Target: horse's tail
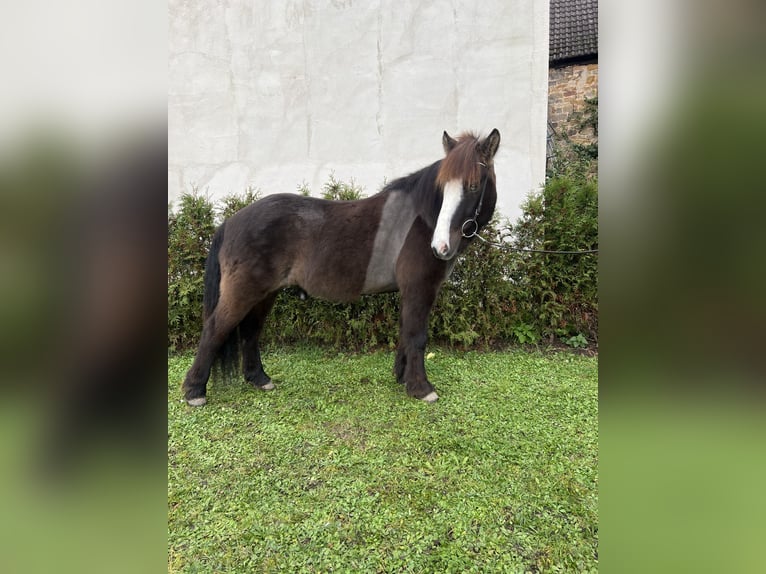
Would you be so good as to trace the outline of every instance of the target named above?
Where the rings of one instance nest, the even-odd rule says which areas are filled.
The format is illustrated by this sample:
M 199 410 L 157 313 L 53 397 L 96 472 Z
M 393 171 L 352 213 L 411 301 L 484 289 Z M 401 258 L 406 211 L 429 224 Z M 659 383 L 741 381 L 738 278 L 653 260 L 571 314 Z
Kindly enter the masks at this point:
M 214 234 L 206 262 L 204 277 L 203 310 L 204 320 L 209 318 L 217 307 L 220 295 L 221 269 L 219 255 L 224 236 L 224 228 L 225 224 L 221 224 Z M 216 353 L 213 366 L 213 372 L 214 378 L 224 381 L 229 381 L 238 370 L 240 362 L 240 352 L 239 329 L 235 328 L 228 336 L 226 340 Z
M 221 271 L 219 257 L 220 250 L 224 236 L 224 223 L 215 232 L 213 237 L 206 261 L 205 267 L 204 278 L 203 309 L 204 319 L 207 319 L 214 311 L 218 303 L 220 296 L 220 287 Z

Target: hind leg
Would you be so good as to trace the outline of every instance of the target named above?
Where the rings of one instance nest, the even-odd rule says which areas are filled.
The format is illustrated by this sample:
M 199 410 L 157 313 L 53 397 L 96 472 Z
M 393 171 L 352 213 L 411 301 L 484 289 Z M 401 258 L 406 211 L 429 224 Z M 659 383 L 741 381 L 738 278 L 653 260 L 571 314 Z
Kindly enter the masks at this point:
M 205 320 L 198 350 L 193 363 L 186 376 L 183 386 L 186 402 L 192 406 L 203 406 L 206 402 L 206 389 L 213 363 L 219 350 L 232 332 L 247 314 L 252 306 L 252 300 L 237 300 L 226 291 L 222 290 L 218 304 L 212 314 Z
M 273 390 L 274 385 L 269 376 L 265 373 L 261 359 L 259 344 L 260 337 L 267 317 L 274 303 L 277 293 L 272 293 L 254 307 L 240 325 L 240 334 L 242 343 L 243 363 L 243 369 L 245 381 L 262 390 Z

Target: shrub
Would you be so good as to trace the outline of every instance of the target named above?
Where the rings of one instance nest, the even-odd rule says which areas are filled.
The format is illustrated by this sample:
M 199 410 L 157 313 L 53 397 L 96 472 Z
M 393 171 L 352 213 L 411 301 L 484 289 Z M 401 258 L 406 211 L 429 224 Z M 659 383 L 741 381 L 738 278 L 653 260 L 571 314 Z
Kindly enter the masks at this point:
M 364 197 L 363 188 L 357 185 L 353 179 L 348 183 L 343 182 L 336 179 L 334 172 L 331 172 L 326 183 L 322 187 L 322 198 L 330 200 L 356 200 Z M 304 195 L 310 195 L 303 191 L 304 187 L 299 187 L 299 191 L 303 192 Z
M 598 258 L 594 255 L 519 253 L 510 276 L 517 301 L 520 320 L 535 327 L 535 333 L 550 340 L 586 334 L 592 341 L 597 341 L 598 316 L 597 287 Z M 560 177 L 549 180 L 542 192 L 529 197 L 523 207 L 523 214 L 514 229 L 516 238 L 513 246 L 521 249 L 577 251 L 598 248 L 598 230 L 597 226 L 598 206 L 597 185 L 595 181 Z
M 195 193 L 182 195 L 177 211 L 168 210 L 168 342 L 169 350 L 174 351 L 187 348 L 194 344 L 201 331 L 202 323 L 202 303 L 204 268 L 208 250 L 215 227 L 213 206 L 209 199 Z
M 261 195 L 260 191 L 248 188 L 245 193 L 241 196 L 233 194 L 224 197 L 221 201 L 222 204 L 218 210 L 218 216 L 216 219 L 216 223 L 220 223 L 241 209 L 260 199 Z

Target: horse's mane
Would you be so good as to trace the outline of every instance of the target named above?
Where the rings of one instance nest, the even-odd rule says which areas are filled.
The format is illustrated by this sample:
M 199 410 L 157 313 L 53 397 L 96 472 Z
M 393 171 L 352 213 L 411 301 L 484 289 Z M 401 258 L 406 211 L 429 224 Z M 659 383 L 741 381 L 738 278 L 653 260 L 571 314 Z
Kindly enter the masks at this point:
M 437 185 L 442 188 L 450 181 L 456 179 L 467 182 L 471 186 L 479 183 L 481 175 L 477 147 L 479 139 L 476 135 L 470 132 L 464 132 L 457 137 L 457 143 L 442 161 L 436 180 Z
M 464 132 L 457 137 L 457 144 L 443 159 L 408 175 L 396 179 L 386 184 L 382 192 L 398 189 L 422 193 L 428 186 L 422 184 L 433 183 L 441 190 L 448 181 L 455 179 L 466 180 L 469 185 L 479 183 L 481 175 L 479 160 L 479 154 L 477 148 L 480 138 L 471 132 Z
M 383 193 L 394 190 L 399 190 L 408 193 L 414 199 L 416 211 L 424 216 L 428 224 L 433 227 L 441 202 L 443 185 L 453 179 L 467 180 L 469 185 L 478 184 L 480 180 L 480 167 L 477 159 L 479 155 L 476 149 L 480 139 L 472 132 L 464 132 L 457 137 L 457 143 L 445 158 L 437 161 L 430 165 L 408 175 L 389 182 L 380 192 Z

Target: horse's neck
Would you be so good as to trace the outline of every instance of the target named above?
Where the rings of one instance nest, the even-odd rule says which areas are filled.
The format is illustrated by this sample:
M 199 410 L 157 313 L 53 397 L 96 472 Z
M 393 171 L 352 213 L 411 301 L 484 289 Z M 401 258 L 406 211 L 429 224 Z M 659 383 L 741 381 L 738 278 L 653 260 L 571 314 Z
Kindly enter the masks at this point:
M 433 178 L 429 177 L 428 173 L 422 175 L 413 195 L 413 206 L 418 215 L 432 231 L 435 227 L 438 216 L 440 202 L 439 198 L 440 192 L 436 186 Z
M 436 186 L 435 179 L 440 162 L 436 162 L 430 166 L 401 179 L 392 182 L 384 193 L 398 193 L 401 197 L 396 200 L 401 202 L 414 212 L 414 217 L 419 216 L 432 230 L 435 226 L 439 208 L 439 197 L 440 192 Z

